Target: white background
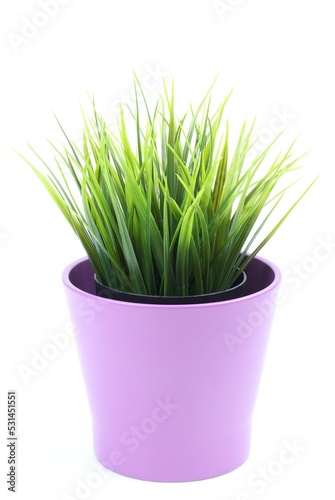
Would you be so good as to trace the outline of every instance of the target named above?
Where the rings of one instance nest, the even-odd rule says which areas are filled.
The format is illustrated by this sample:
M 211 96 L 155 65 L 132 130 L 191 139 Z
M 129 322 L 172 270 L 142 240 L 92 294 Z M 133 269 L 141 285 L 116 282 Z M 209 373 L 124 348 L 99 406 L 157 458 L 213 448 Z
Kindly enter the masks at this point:
M 334 203 L 334 40 L 333 2 L 325 0 L 283 0 L 279 2 L 264 0 L 172 0 L 126 0 L 122 2 L 97 0 L 63 0 L 53 15 L 41 15 L 43 1 L 18 0 L 1 4 L 0 148 L 1 158 L 0 264 L 1 268 L 1 411 L 0 470 L 1 498 L 11 498 L 6 489 L 7 458 L 6 441 L 6 391 L 14 388 L 18 395 L 18 478 L 16 499 L 54 499 L 79 498 L 78 481 L 89 482 L 97 466 L 92 449 L 89 411 L 73 339 L 36 373 L 24 379 L 19 366 L 31 367 L 35 353 L 42 353 L 52 334 L 64 332 L 69 321 L 60 275 L 68 263 L 85 253 L 49 197 L 27 166 L 13 153 L 12 147 L 27 153 L 25 143 L 29 142 L 49 160 L 53 158 L 45 138 L 62 139 L 52 113 L 57 114 L 72 137 L 80 137 L 80 103 L 85 103 L 85 91 L 94 94 L 99 108 L 108 119 L 113 119 L 116 101 L 125 101 L 131 105 L 132 69 L 137 72 L 151 99 L 155 100 L 161 88 L 161 78 L 175 78 L 176 90 L 181 102 L 195 101 L 205 92 L 216 75 L 221 74 L 214 91 L 218 99 L 234 88 L 228 115 L 233 124 L 257 114 L 259 132 L 270 135 L 273 124 L 287 129 L 285 137 L 288 142 L 299 134 L 298 151 L 311 151 L 304 161 L 304 183 L 321 172 L 320 180 L 261 254 L 280 266 L 284 275 L 283 288 L 285 300 L 278 306 L 255 414 L 251 455 L 248 461 L 233 473 L 212 480 L 180 484 L 161 484 L 133 480 L 113 474 L 94 476 L 99 483 L 86 493 L 86 498 L 123 500 L 131 498 L 164 499 L 204 498 L 214 500 L 330 498 L 333 482 L 335 436 L 334 431 L 334 273 L 335 254 Z M 287 441 L 298 444 L 300 450 L 292 464 L 284 466 L 277 477 L 270 475 L 263 493 L 248 484 L 248 479 L 277 460 Z M 285 118 L 280 122 L 272 119 L 279 114 Z M 40 26 L 28 28 L 28 20 Z

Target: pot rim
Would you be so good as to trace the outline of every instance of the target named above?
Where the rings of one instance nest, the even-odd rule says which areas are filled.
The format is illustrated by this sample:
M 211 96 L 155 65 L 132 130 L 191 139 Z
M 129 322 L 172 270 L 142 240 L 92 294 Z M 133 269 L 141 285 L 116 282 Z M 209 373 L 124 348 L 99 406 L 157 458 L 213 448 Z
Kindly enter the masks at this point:
M 161 304 L 145 303 L 129 302 L 102 297 L 88 292 L 79 288 L 72 283 L 70 279 L 70 273 L 74 268 L 85 261 L 90 261 L 87 256 L 80 258 L 67 265 L 62 274 L 62 279 L 63 283 L 68 290 L 90 300 L 93 298 L 99 303 L 106 305 L 108 303 L 121 306 L 121 305 L 134 307 L 157 308 L 170 308 L 172 309 L 208 307 L 213 307 L 225 304 L 234 304 L 239 302 L 256 298 L 270 292 L 278 286 L 281 280 L 282 276 L 280 269 L 273 263 L 267 259 L 258 255 L 253 258 L 253 260 L 259 261 L 268 266 L 273 271 L 274 275 L 273 281 L 267 286 L 256 292 L 244 295 L 238 298 L 225 300 L 220 302 L 209 302 L 190 304 Z

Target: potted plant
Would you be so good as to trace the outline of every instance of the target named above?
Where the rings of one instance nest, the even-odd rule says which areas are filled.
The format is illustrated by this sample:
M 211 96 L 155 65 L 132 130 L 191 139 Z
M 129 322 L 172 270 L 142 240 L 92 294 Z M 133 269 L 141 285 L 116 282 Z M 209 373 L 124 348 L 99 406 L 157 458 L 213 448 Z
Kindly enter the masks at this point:
M 274 142 L 251 159 L 253 123 L 249 128 L 244 122 L 234 148 L 230 146 L 228 122 L 222 124 L 228 97 L 211 113 L 211 88 L 197 108 L 178 118 L 175 109 L 173 84 L 170 91 L 166 87 L 156 106 L 151 111 L 140 84 L 135 79 L 136 109 L 127 123 L 124 107 L 120 107 L 117 132 L 111 130 L 92 102 L 92 115 L 83 113 L 83 139 L 80 147 L 70 140 L 61 126 L 66 142 L 62 149 L 55 147 L 58 174 L 34 152 L 42 163 L 41 168 L 27 160 L 70 224 L 86 250 L 87 256 L 69 265 L 64 272 L 63 279 L 72 318 L 79 331 L 76 341 L 92 414 L 95 453 L 99 461 L 111 470 L 135 478 L 159 481 L 186 481 L 210 478 L 229 472 L 244 462 L 249 452 L 252 416 L 274 310 L 275 298 L 281 278 L 278 267 L 257 255 L 311 186 L 306 189 L 256 245 L 256 241 L 294 180 L 288 178 L 297 169 L 300 158 L 293 155 L 293 144 L 283 153 L 271 158 Z M 140 97 L 144 104 L 145 121 L 140 111 Z

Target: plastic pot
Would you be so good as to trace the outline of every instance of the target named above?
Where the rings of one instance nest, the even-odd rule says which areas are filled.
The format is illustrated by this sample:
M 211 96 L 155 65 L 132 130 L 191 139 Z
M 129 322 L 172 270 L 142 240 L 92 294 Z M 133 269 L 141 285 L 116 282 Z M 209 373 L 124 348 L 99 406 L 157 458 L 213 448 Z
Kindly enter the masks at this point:
M 242 272 L 231 288 L 223 291 L 200 295 L 182 296 L 167 296 L 145 295 L 119 291 L 111 288 L 101 283 L 94 274 L 95 287 L 96 295 L 103 297 L 126 302 L 173 305 L 186 304 L 194 304 L 218 302 L 238 298 L 244 295 L 245 286 L 247 277 L 245 272 Z
M 249 455 L 252 418 L 275 307 L 275 298 L 281 277 L 279 269 L 267 260 L 257 257 L 246 268 L 247 278 L 243 297 L 220 302 L 177 305 L 142 304 L 112 300 L 95 295 L 94 273 L 89 261 L 85 258 L 73 263 L 64 270 L 63 279 L 72 320 L 77 327 L 76 341 L 92 416 L 94 449 L 97 459 L 109 469 L 123 475 L 138 479 L 171 482 L 201 480 L 225 474 L 241 465 Z

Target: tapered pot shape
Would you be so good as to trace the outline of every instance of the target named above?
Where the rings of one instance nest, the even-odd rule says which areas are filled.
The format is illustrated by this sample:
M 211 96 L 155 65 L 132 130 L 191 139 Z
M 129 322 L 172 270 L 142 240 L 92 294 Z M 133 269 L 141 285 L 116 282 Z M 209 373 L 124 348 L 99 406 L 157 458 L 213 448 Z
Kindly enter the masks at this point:
M 257 257 L 246 268 L 247 279 L 243 297 L 222 302 L 179 305 L 140 304 L 113 300 L 95 295 L 94 272 L 88 259 L 77 260 L 64 270 L 63 279 L 72 320 L 77 328 L 76 341 L 92 415 L 94 448 L 97 459 L 107 468 L 126 476 L 146 480 L 172 482 L 200 480 L 222 475 L 240 466 L 249 456 L 252 418 L 281 276 L 277 267 L 265 259 Z

